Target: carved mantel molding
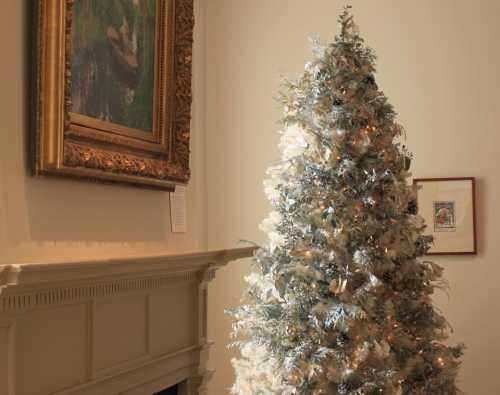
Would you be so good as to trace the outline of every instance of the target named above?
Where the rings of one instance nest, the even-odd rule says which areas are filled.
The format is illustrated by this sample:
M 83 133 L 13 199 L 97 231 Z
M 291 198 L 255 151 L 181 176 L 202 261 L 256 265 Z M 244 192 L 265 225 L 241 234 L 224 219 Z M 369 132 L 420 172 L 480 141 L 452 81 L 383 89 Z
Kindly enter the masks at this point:
M 0 265 L 0 287 L 15 287 L 34 285 L 39 286 L 46 283 L 79 281 L 110 277 L 134 275 L 136 273 L 155 275 L 161 273 L 168 273 L 172 275 L 179 272 L 195 272 L 212 268 L 216 270 L 231 261 L 251 256 L 256 247 L 247 247 L 212 251 L 165 255 L 156 255 L 121 258 L 114 258 L 99 260 L 82 260 L 71 262 L 29 263 L 6 265 Z
M 53 263 L 31 263 L 12 265 L 0 265 L 0 378 L 7 376 L 7 380 L 0 380 L 0 394 L 14 395 L 31 392 L 30 385 L 40 386 L 29 360 L 43 361 L 43 374 L 39 380 L 46 380 L 49 391 L 36 393 L 57 395 L 84 394 L 140 394 L 148 390 L 152 393 L 180 382 L 181 395 L 202 395 L 206 393 L 206 385 L 212 374 L 206 367 L 211 342 L 207 338 L 207 315 L 208 283 L 214 278 L 216 270 L 231 261 L 252 256 L 255 247 L 215 251 L 183 254 Z M 81 366 L 81 372 L 68 371 L 68 377 L 53 379 L 57 374 L 51 374 L 51 368 L 61 370 L 70 365 Z M 56 328 L 51 331 L 43 330 L 44 325 Z M 51 344 L 51 352 L 47 353 L 47 344 Z

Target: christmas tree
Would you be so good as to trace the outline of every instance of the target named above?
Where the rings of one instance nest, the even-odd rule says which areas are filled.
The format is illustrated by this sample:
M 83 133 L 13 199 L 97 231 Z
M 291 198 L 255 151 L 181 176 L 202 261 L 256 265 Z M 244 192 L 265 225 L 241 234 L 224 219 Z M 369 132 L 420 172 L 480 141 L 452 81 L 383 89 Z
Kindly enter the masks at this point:
M 302 394 L 376 395 L 451 395 L 459 393 L 455 382 L 463 347 L 450 347 L 443 343 L 447 339 L 449 327 L 444 317 L 433 307 L 431 296 L 435 289 L 446 286 L 439 266 L 422 258 L 433 239 L 424 235 L 425 224 L 417 212 L 415 189 L 408 185 L 411 156 L 401 142 L 405 131 L 395 122 L 396 113 L 374 81 L 375 55 L 359 35 L 348 6 L 339 18 L 341 31 L 332 44 L 322 46 L 316 41 L 313 60 L 306 65 L 304 74 L 296 82 L 286 82 L 281 98 L 284 107 L 283 130 L 281 140 L 282 162 L 268 170 L 269 177 L 264 186 L 274 209 L 260 227 L 269 234 L 269 243 L 255 254 L 255 271 L 246 278 L 249 285 L 243 305 L 233 310 L 235 333 L 240 339 L 241 358 L 233 360 L 237 378 L 231 393 L 241 395 Z

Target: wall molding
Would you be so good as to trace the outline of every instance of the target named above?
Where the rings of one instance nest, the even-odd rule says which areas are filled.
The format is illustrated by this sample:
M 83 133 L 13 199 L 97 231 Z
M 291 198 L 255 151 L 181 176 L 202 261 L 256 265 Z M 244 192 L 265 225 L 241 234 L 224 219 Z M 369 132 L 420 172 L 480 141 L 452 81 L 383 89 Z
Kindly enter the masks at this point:
M 4 312 L 37 308 L 63 304 L 89 301 L 95 298 L 109 297 L 132 292 L 152 290 L 190 282 L 195 282 L 199 276 L 194 272 L 183 272 L 159 277 L 124 279 L 97 283 L 80 285 L 35 288 L 27 292 L 16 292 L 11 288 L 7 288 L 9 292 L 0 293 L 0 312 Z

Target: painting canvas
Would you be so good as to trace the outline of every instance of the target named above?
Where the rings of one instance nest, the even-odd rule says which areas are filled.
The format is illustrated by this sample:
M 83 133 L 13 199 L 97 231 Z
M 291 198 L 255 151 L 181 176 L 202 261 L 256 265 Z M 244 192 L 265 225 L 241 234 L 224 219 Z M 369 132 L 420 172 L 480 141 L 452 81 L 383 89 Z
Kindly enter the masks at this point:
M 152 132 L 153 98 L 155 67 L 155 48 L 156 0 L 76 0 L 73 6 L 73 24 L 71 32 L 72 51 L 71 64 L 71 100 L 73 112 L 135 129 Z
M 36 27 L 33 35 L 35 56 L 32 87 L 33 107 L 33 171 L 36 176 L 62 176 L 97 181 L 123 183 L 172 191 L 178 183 L 184 185 L 189 181 L 192 58 L 194 15 L 194 0 L 38 0 L 33 2 Z

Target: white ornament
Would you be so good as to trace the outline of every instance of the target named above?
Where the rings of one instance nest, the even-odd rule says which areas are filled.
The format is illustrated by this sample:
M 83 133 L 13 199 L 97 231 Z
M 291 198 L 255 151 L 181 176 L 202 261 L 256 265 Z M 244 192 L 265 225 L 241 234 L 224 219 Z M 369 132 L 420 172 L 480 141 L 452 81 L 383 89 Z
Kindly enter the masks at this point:
M 347 135 L 347 131 L 344 129 L 336 129 L 335 134 L 335 136 L 339 139 L 343 139 Z
M 285 237 L 277 232 L 273 231 L 268 233 L 269 245 L 270 250 L 273 251 L 278 247 L 279 247 L 283 245 L 285 241 Z
M 282 153 L 282 159 L 286 161 L 304 154 L 315 145 L 315 138 L 301 127 L 294 124 L 286 127 L 281 133 L 282 134 L 279 145 Z
M 302 263 L 298 263 L 291 267 L 290 266 L 289 272 L 291 272 L 302 275 L 304 277 L 309 277 L 319 281 L 323 280 L 323 274 L 320 272 L 316 270 L 311 269 L 311 267 L 302 264 Z
M 265 179 L 263 183 L 264 187 L 264 191 L 269 200 L 273 203 L 277 201 L 279 199 L 280 195 L 279 190 L 278 192 L 277 187 L 280 183 L 280 181 L 276 179 L 272 178 L 270 179 Z
M 382 283 L 375 275 L 374 275 L 370 273 L 369 277 L 370 283 L 370 285 L 373 287 L 371 288 L 376 288 L 383 284 Z
M 353 256 L 353 261 L 357 264 L 363 266 L 365 266 L 369 265 L 371 261 L 369 251 L 366 249 L 362 248 L 362 249 L 355 251 L 355 252 Z
M 261 230 L 266 233 L 274 232 L 281 221 L 282 219 L 281 215 L 277 212 L 275 211 L 271 211 L 268 217 L 264 219 L 260 225 L 259 226 L 260 230 Z
M 252 395 L 259 394 L 264 395 L 287 394 L 289 395 L 294 394 L 294 387 L 284 384 L 284 378 L 287 372 L 282 369 L 281 366 L 275 358 L 269 356 L 269 351 L 266 347 L 256 343 L 250 342 L 241 348 L 242 359 L 234 359 L 231 361 L 236 372 L 236 381 L 230 392 L 235 395 Z
M 365 133 L 361 133 L 361 135 L 355 140 L 355 144 L 357 151 L 358 155 L 362 155 L 366 153 L 370 145 L 371 141 L 369 136 Z
M 283 301 L 276 287 L 271 275 L 266 275 L 264 276 L 255 272 L 251 272 L 250 274 L 244 277 L 245 281 L 251 286 L 257 288 L 260 293 L 261 298 L 268 303 Z

